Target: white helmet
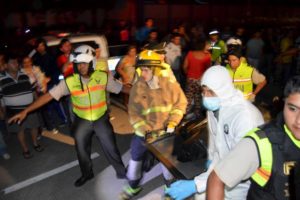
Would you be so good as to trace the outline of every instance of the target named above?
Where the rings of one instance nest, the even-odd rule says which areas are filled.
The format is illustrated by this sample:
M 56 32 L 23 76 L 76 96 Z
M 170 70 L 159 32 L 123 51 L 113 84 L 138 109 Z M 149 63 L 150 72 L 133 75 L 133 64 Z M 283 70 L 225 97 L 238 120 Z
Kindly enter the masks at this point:
M 70 61 L 74 63 L 89 63 L 94 60 L 95 54 L 95 50 L 91 47 L 88 45 L 82 45 L 78 47 L 77 47 L 71 55 L 70 57 Z
M 228 39 L 226 43 L 228 45 L 240 45 L 241 46 L 242 45 L 242 41 L 238 38 L 234 37 L 232 37 Z
M 88 63 L 89 65 L 89 70 L 90 74 L 93 70 L 94 71 L 96 64 L 95 51 L 91 46 L 87 45 L 82 45 L 78 47 L 74 50 L 74 51 L 70 56 L 70 62 L 73 62 L 74 70 L 75 73 L 78 73 L 77 63 Z

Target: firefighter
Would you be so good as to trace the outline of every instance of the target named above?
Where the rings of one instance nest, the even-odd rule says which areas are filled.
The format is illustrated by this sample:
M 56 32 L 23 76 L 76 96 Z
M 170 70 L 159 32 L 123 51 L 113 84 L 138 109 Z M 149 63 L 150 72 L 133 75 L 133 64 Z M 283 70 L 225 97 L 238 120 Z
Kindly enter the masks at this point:
M 131 89 L 130 94 L 128 108 L 129 120 L 135 130 L 135 134 L 132 139 L 131 144 L 131 158 L 128 166 L 127 173 L 128 185 L 126 185 L 120 195 L 120 199 L 125 200 L 130 199 L 134 196 L 141 190 L 140 181 L 142 178 L 143 171 L 142 164 L 143 166 L 144 157 L 147 152 L 145 145 L 145 141 L 146 133 L 159 133 L 159 135 L 166 133 L 172 133 L 181 120 L 186 111 L 187 101 L 185 96 L 178 83 L 174 80 L 164 76 L 160 71 L 164 70 L 160 56 L 160 55 L 150 50 L 146 50 L 140 53 L 137 63 L 137 66 L 140 70 L 141 75 Z M 161 164 L 164 178 L 167 184 L 173 180 L 173 177 L 165 167 Z
M 237 144 L 236 148 L 230 152 L 228 156 L 219 162 L 215 167 L 208 180 L 208 199 L 215 200 L 224 199 L 224 187 L 230 190 L 234 186 L 244 180 L 251 178 L 251 183 L 247 198 L 253 200 L 293 200 L 299 199 L 299 174 L 300 152 L 300 76 L 296 76 L 289 80 L 284 90 L 284 96 L 285 100 L 283 112 L 278 115 L 277 119 L 269 123 L 254 129 L 248 133 L 246 137 Z
M 67 95 L 71 95 L 71 100 L 75 117 L 72 130 L 75 140 L 75 145 L 81 171 L 82 175 L 74 184 L 77 187 L 81 186 L 94 177 L 90 155 L 91 153 L 91 140 L 94 133 L 96 133 L 96 135 L 99 140 L 105 155 L 109 162 L 113 166 L 116 171 L 117 178 L 125 178 L 126 174 L 126 170 L 123 163 L 118 149 L 116 143 L 116 141 L 107 111 L 106 96 L 106 90 L 116 93 L 120 92 L 122 88 L 122 84 L 115 81 L 106 72 L 102 71 L 94 70 L 94 49 L 87 45 L 82 45 L 75 49 L 70 59 L 73 63 L 75 73 L 67 77 L 54 87 L 47 93 L 39 98 L 32 104 L 21 112 L 9 119 L 9 122 L 15 122 L 20 123 L 26 118 L 27 114 L 44 105 L 53 99 L 58 100 L 63 96 Z

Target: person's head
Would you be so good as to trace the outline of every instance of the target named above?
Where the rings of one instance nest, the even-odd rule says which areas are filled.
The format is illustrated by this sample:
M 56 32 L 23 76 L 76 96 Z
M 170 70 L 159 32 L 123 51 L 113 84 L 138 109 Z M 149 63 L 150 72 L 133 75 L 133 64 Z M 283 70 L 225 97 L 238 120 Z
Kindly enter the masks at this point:
M 219 38 L 219 31 L 217 30 L 213 30 L 209 32 L 209 37 L 211 41 L 216 42 Z
M 176 45 L 179 46 L 181 43 L 181 35 L 178 33 L 172 33 L 171 42 Z
M 160 73 L 157 71 L 161 70 L 162 66 L 161 65 L 162 63 L 160 55 L 151 50 L 145 50 L 140 53 L 137 62 L 136 67 L 139 67 L 141 70 L 141 76 L 146 82 L 150 81 L 153 77 L 154 75 Z
M 87 45 L 82 45 L 78 47 L 74 50 L 74 51 L 70 57 L 70 61 L 73 62 L 74 72 L 74 73 L 78 73 L 82 76 L 85 77 L 89 77 L 90 75 L 94 70 L 93 65 L 94 67 L 95 55 L 95 50 L 91 47 Z
M 35 47 L 36 51 L 41 54 L 45 54 L 46 52 L 47 46 L 46 41 L 42 38 L 40 38 L 36 40 Z
M 284 106 L 283 114 L 284 116 L 284 120 L 287 127 L 291 132 L 296 139 L 300 141 L 300 76 L 296 76 L 292 78 L 287 82 L 287 83 L 284 90 L 284 101 L 285 99 Z
M 201 82 L 203 101 L 203 105 L 209 110 L 213 111 L 217 110 L 221 107 L 222 103 L 229 99 L 234 95 L 236 91 L 233 85 L 232 80 L 227 69 L 221 66 L 212 66 L 206 70 L 202 77 Z
M 149 32 L 149 36 L 148 37 L 150 41 L 156 41 L 158 38 L 158 33 L 157 29 L 153 29 Z
M 241 63 L 242 51 L 239 49 L 235 49 L 230 51 L 227 53 L 228 58 L 228 62 L 232 70 L 236 70 L 239 67 Z
M 33 64 L 32 61 L 32 60 L 29 56 L 25 56 L 22 61 L 22 64 L 23 68 L 31 68 Z
M 135 57 L 137 53 L 137 49 L 136 45 L 132 45 L 134 44 L 128 46 L 127 55 Z
M 242 49 L 242 41 L 238 38 L 236 37 L 232 37 L 228 39 L 226 43 L 228 51 L 231 51 L 237 49 Z
M 154 22 L 152 18 L 147 18 L 145 21 L 145 26 L 149 28 L 153 27 Z
M 6 71 L 9 73 L 15 74 L 16 73 L 19 71 L 19 63 L 17 57 L 13 55 L 9 56 L 8 60 L 7 67 Z
M 65 54 L 69 54 L 71 53 L 72 45 L 70 41 L 66 38 L 63 38 L 60 43 L 59 46 L 60 51 L 64 53 Z
M 192 50 L 197 51 L 202 51 L 206 50 L 206 46 L 209 50 L 210 45 L 205 41 L 207 40 L 202 39 L 198 39 L 194 41 L 192 45 Z

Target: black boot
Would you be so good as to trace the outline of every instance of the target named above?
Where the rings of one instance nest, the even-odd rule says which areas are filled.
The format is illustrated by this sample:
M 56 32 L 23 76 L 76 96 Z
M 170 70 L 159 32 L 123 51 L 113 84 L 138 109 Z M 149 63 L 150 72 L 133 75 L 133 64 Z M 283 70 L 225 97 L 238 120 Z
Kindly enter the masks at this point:
M 91 173 L 87 176 L 82 176 L 78 179 L 75 181 L 74 185 L 77 187 L 79 187 L 85 184 L 86 182 L 94 177 L 94 175 L 95 174 Z

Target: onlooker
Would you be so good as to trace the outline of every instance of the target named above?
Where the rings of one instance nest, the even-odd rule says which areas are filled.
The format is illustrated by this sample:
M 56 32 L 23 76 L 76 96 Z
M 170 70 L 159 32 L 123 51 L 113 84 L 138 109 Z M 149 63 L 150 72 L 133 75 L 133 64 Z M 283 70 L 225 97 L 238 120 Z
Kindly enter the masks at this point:
M 127 54 L 124 56 L 116 68 L 117 72 L 121 76 L 121 80 L 123 84 L 132 85 L 134 80 L 135 72 L 135 67 L 137 56 L 137 49 L 135 45 L 129 45 L 128 48 Z M 128 104 L 129 98 L 129 94 L 123 94 L 124 96 L 124 103 L 126 107 Z
M 153 26 L 154 22 L 152 18 L 147 18 L 145 21 L 145 22 L 144 26 L 137 30 L 135 35 L 136 39 L 136 41 L 137 41 L 139 45 L 143 44 L 147 38 L 150 32 L 154 27 Z
M 208 179 L 208 187 L 207 194 L 208 200 L 224 200 L 224 190 L 230 190 L 238 184 L 251 178 L 251 184 L 248 192 L 247 199 L 260 200 L 299 200 L 299 183 L 300 143 L 300 133 L 299 129 L 300 117 L 300 77 L 296 76 L 289 80 L 284 90 L 284 107 L 283 112 L 278 115 L 277 119 L 269 123 L 254 129 L 247 134 L 228 155 L 218 162 Z
M 4 136 L 1 130 L 0 131 L 0 156 L 1 156 L 6 160 L 10 159 L 10 155 L 7 150 L 7 146 L 4 140 L 4 139 L 3 135 Z M 3 120 L 5 118 L 4 113 L 4 112 L 1 106 L 0 107 L 0 119 Z
M 10 57 L 8 61 L 7 70 L 5 76 L 0 77 L 0 96 L 3 100 L 6 112 L 6 115 L 8 118 L 25 109 L 28 105 L 32 103 L 34 98 L 33 93 L 33 88 L 31 84 L 28 76 L 23 73 L 19 71 L 19 63 L 15 57 Z M 31 113 L 26 120 L 22 123 L 9 125 L 8 128 L 9 132 L 17 132 L 17 137 L 22 147 L 23 155 L 25 159 L 31 158 L 32 156 L 27 144 L 25 134 L 25 129 L 31 129 L 31 136 L 33 144 L 34 149 L 38 152 L 44 151 L 42 147 L 38 144 L 37 138 L 39 123 L 37 113 Z
M 202 90 L 201 89 L 199 82 L 200 81 L 205 70 L 211 66 L 211 56 L 208 50 L 209 46 L 205 40 L 200 40 L 202 41 L 196 41 L 194 44 L 193 50 L 188 52 L 187 56 L 185 58 L 183 66 L 183 71 L 185 72 L 187 80 L 185 93 L 188 101 L 187 112 L 188 113 L 192 111 L 193 111 L 198 118 L 201 114 L 201 94 L 198 92 Z M 194 109 L 192 109 L 193 105 L 193 101 L 194 103 Z
M 173 33 L 171 37 L 171 42 L 167 44 L 165 48 L 166 54 L 165 56 L 166 62 L 167 63 L 171 66 L 172 71 L 176 78 L 178 83 L 180 83 L 181 86 L 182 84 L 182 61 L 181 40 L 181 35 L 177 33 Z
M 59 51 L 56 59 L 57 65 L 61 73 L 63 70 L 64 64 L 68 62 L 70 54 L 71 54 L 72 46 L 71 42 L 66 38 L 63 38 L 60 43 L 58 47 L 59 48 L 58 51 Z
M 253 37 L 247 42 L 246 47 L 246 56 L 248 64 L 257 69 L 258 69 L 263 53 L 264 42 L 261 37 L 261 33 L 260 31 L 256 31 L 253 35 Z

